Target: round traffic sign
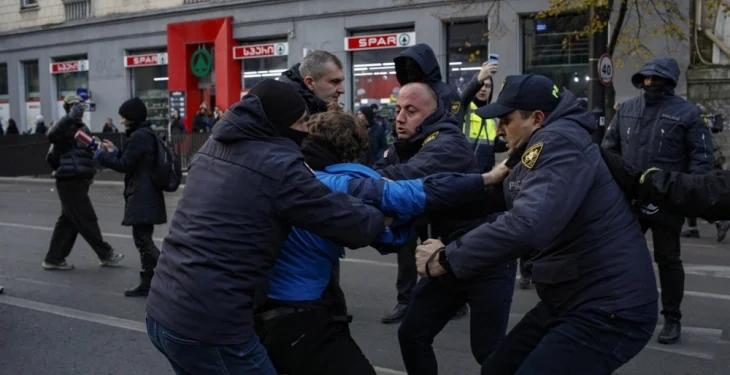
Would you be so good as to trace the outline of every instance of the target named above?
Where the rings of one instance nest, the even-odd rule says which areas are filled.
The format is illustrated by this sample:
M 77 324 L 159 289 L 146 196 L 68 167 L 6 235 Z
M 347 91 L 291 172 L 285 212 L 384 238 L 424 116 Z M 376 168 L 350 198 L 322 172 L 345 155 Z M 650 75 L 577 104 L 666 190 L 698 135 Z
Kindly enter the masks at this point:
M 603 85 L 607 86 L 611 84 L 613 79 L 614 71 L 614 67 L 611 59 L 608 54 L 604 54 L 599 58 L 598 65 L 598 73 L 600 81 Z

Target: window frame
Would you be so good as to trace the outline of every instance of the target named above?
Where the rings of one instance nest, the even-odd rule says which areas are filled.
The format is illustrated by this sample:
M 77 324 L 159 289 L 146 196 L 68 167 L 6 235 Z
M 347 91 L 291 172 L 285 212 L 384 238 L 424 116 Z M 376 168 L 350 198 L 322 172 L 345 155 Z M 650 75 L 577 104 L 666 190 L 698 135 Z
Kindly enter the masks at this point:
M 39 1 L 37 0 L 20 0 L 20 5 L 21 9 L 28 9 L 39 8 Z M 29 2 L 35 2 L 30 4 L 29 3 Z

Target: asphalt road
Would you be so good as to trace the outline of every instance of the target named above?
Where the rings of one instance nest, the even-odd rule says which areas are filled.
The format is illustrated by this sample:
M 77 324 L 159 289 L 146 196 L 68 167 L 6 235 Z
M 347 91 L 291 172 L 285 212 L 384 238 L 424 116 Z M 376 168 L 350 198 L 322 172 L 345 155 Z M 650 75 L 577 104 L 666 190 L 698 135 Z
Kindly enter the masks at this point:
M 0 374 L 95 375 L 146 375 L 173 374 L 166 362 L 147 339 L 144 324 L 144 299 L 123 297 L 122 292 L 138 280 L 139 258 L 132 242 L 130 228 L 120 226 L 123 210 L 122 187 L 97 183 L 92 188 L 92 197 L 106 240 L 127 256 L 121 268 L 100 268 L 90 247 L 80 238 L 69 260 L 77 266 L 72 272 L 46 272 L 40 267 L 61 205 L 51 183 L 0 181 L 0 283 L 6 290 L 0 297 Z M 714 228 L 701 221 L 700 228 L 704 237 L 698 240 L 684 240 L 683 249 L 687 275 L 682 341 L 674 346 L 665 346 L 652 341 L 642 353 L 617 373 L 622 375 L 689 374 L 730 374 L 730 245 L 716 243 Z M 379 321 L 384 312 L 392 308 L 395 300 L 396 256 L 381 256 L 370 248 L 350 252 L 342 267 L 342 281 L 354 319 L 352 326 L 354 336 L 380 374 L 404 374 L 397 341 L 397 325 L 382 325 Z M 450 322 L 434 343 L 442 374 L 478 374 L 478 367 L 469 351 L 468 318 Z M 537 299 L 533 290 L 515 290 L 511 326 L 533 306 Z M 173 212 L 178 195 L 173 193 L 168 197 L 168 212 Z M 159 239 L 166 234 L 168 226 L 159 226 L 154 236 Z

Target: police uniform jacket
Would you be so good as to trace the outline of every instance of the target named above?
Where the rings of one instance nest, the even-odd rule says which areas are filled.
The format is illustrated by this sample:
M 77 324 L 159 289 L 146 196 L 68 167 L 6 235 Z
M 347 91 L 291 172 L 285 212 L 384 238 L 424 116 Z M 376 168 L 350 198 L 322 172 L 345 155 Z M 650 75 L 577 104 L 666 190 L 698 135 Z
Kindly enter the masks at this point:
M 532 278 L 541 300 L 557 312 L 588 306 L 613 311 L 647 304 L 658 299 L 651 258 L 643 234 L 620 189 L 613 179 L 590 135 L 595 126 L 592 115 L 580 108 L 574 95 L 567 91 L 562 94 L 557 108 L 548 116 L 543 127 L 532 135 L 520 162 L 511 171 L 503 185 L 505 212 L 492 223 L 480 226 L 446 247 L 445 254 L 452 272 L 460 279 L 467 278 L 536 250 L 532 260 Z
M 147 302 L 147 314 L 162 325 L 177 333 L 208 344 L 225 345 L 247 343 L 253 336 L 253 306 L 265 300 L 268 275 L 293 225 L 349 248 L 361 248 L 371 243 L 384 231 L 384 217 L 381 212 L 339 192 L 333 192 L 316 179 L 313 173 L 305 164 L 298 146 L 291 140 L 279 137 L 269 122 L 257 97 L 248 95 L 226 112 L 209 139 L 193 159 L 184 190 L 164 241 Z

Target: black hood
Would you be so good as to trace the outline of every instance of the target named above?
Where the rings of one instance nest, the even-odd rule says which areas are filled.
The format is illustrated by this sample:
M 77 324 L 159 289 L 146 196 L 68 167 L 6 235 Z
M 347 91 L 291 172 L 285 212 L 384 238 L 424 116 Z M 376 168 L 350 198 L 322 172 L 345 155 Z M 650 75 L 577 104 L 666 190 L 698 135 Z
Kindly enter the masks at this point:
M 259 98 L 253 95 L 245 95 L 242 100 L 226 111 L 213 129 L 212 138 L 222 143 L 232 143 L 244 140 L 252 140 L 274 142 L 288 145 L 294 148 L 298 149 L 295 143 L 288 139 L 281 137 L 266 116 Z
M 669 80 L 670 84 L 669 89 L 675 88 L 679 79 L 680 73 L 680 69 L 678 63 L 674 58 L 660 57 L 656 57 L 649 60 L 638 72 L 633 75 L 631 80 L 633 85 L 637 88 L 643 88 L 643 81 L 646 76 L 657 76 Z
M 588 112 L 582 107 L 577 98 L 572 92 L 566 90 L 560 94 L 560 98 L 556 109 L 552 111 L 546 119 L 544 126 L 546 127 L 557 121 L 571 121 L 579 125 L 591 134 L 596 130 L 596 124 L 594 116 L 591 112 Z
M 296 88 L 302 96 L 307 104 L 307 114 L 312 115 L 318 113 L 327 111 L 328 104 L 315 96 L 313 92 L 306 86 L 299 72 L 300 64 L 298 63 L 280 75 L 279 81 L 289 84 Z
M 405 50 L 394 59 L 396 73 L 399 84 L 404 85 L 413 82 L 423 82 L 432 84 L 436 82 L 442 82 L 442 77 L 437 58 L 431 47 L 426 44 L 418 44 Z M 415 76 L 420 76 L 421 79 L 408 79 Z M 414 64 L 409 64 L 409 60 L 416 63 Z M 420 71 L 415 71 L 412 69 L 420 69 Z

